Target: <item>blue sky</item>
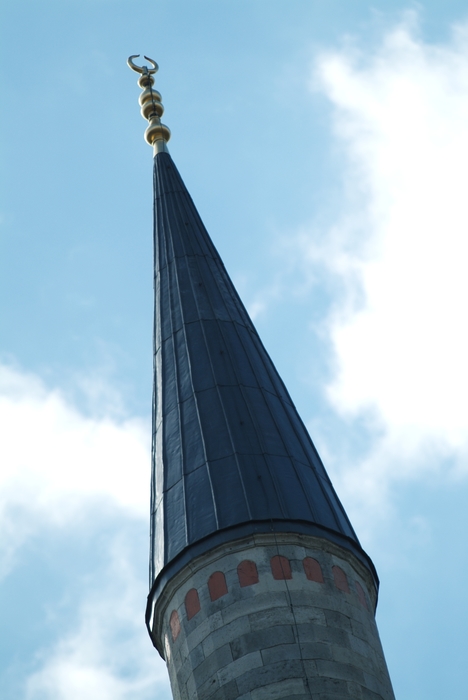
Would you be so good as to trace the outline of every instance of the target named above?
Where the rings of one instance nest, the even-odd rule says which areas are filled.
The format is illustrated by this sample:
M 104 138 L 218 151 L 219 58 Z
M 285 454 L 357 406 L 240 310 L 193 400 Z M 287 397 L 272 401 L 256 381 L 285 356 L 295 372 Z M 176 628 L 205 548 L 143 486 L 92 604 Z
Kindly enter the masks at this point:
M 147 586 L 152 307 L 152 161 L 138 107 L 136 77 L 125 65 L 127 56 L 141 51 L 161 65 L 155 82 L 166 107 L 164 121 L 172 130 L 170 149 L 212 237 L 308 427 L 363 544 L 377 566 L 381 581 L 378 624 L 398 700 L 464 700 L 467 694 L 465 640 L 468 621 L 463 582 L 467 578 L 468 414 L 466 295 L 468 140 L 468 9 L 456 0 L 420 2 L 326 0 L 182 0 L 130 3 L 117 0 L 4 1 L 1 12 L 3 113 L 1 130 L 0 291 L 0 601 L 4 631 L 0 640 L 0 685 L 4 700 L 165 700 L 170 697 L 165 669 L 147 636 L 143 621 Z

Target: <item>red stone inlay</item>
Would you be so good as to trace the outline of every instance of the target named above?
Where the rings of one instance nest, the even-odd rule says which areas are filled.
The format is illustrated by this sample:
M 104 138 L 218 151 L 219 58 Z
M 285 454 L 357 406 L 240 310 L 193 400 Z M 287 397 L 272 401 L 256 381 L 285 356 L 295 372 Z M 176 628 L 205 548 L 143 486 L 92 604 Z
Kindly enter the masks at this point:
M 368 610 L 368 605 L 366 597 L 363 589 L 359 582 L 356 581 L 356 588 L 360 602 L 364 608 Z
M 289 560 L 285 556 L 277 555 L 272 557 L 270 563 L 273 576 L 275 580 L 279 580 L 292 579 L 292 575 L 291 568 Z
M 303 561 L 303 565 L 304 569 L 307 579 L 316 582 L 323 583 L 324 580 L 321 567 L 319 563 L 316 559 L 310 557 L 306 557 Z
M 245 560 L 238 565 L 237 570 L 240 586 L 243 587 L 249 586 L 255 584 L 259 582 L 258 571 L 256 565 L 253 561 Z
M 197 590 L 194 588 L 188 591 L 185 598 L 185 606 L 187 615 L 187 619 L 190 620 L 194 616 L 200 611 L 200 603 L 198 594 Z
M 227 594 L 228 591 L 225 577 L 223 573 L 218 571 L 213 573 L 209 578 L 208 582 L 208 586 L 211 600 L 214 601 Z
M 171 614 L 169 622 L 171 630 L 172 636 L 174 642 L 177 638 L 180 632 L 180 622 L 178 614 L 176 610 L 173 610 Z
M 350 592 L 347 578 L 345 572 L 341 568 L 337 566 L 333 566 L 332 569 L 335 584 L 338 589 L 344 592 L 348 593 Z

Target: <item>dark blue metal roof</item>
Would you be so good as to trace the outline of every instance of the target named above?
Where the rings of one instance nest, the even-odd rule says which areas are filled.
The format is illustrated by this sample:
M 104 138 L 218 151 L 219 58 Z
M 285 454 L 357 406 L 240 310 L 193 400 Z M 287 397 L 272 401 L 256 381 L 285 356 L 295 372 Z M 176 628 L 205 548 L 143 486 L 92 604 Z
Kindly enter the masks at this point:
M 234 287 L 169 154 L 160 152 L 154 159 L 155 235 L 155 301 L 153 442 L 150 585 L 155 596 L 167 580 L 191 558 L 215 546 L 255 532 L 290 531 L 320 535 L 354 551 L 376 576 L 371 562 L 364 553 L 308 433 L 282 381 L 260 339 Z

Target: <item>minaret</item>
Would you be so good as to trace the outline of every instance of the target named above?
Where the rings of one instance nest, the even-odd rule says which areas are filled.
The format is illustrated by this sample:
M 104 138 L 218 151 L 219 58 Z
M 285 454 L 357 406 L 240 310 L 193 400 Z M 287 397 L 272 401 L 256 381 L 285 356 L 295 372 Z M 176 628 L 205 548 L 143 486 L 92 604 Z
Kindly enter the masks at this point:
M 394 697 L 374 617 L 379 580 L 370 558 L 363 550 L 301 418 L 256 331 L 203 224 L 166 147 L 171 133 L 160 121 L 163 111 L 160 94 L 153 89 L 156 64 L 146 57 L 152 67 L 138 67 L 130 57 L 128 65 L 139 73 L 141 114 L 150 122 L 144 137 L 154 148 L 154 284 L 155 292 L 153 438 L 152 461 L 150 587 L 146 620 L 153 644 L 167 663 L 174 700 L 345 700 L 390 700 Z

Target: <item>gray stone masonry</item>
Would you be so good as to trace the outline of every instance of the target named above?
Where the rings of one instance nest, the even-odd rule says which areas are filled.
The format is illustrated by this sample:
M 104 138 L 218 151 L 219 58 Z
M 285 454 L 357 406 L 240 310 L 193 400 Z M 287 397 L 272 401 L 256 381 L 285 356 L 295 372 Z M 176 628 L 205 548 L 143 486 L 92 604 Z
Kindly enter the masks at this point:
M 154 642 L 167 662 L 174 700 L 395 700 L 374 617 L 376 593 L 371 575 L 361 562 L 348 551 L 326 540 L 288 533 L 257 536 L 225 545 L 193 561 L 167 584 L 154 609 L 151 625 Z M 323 582 L 306 577 L 305 557 L 310 557 L 320 563 Z M 289 561 L 292 578 L 280 577 L 287 570 L 271 559 L 280 555 Z M 245 570 L 254 577 L 243 579 L 238 567 L 243 562 L 250 562 Z M 218 575 L 210 579 L 215 572 L 221 572 L 225 578 Z M 259 578 L 255 582 L 255 566 Z

